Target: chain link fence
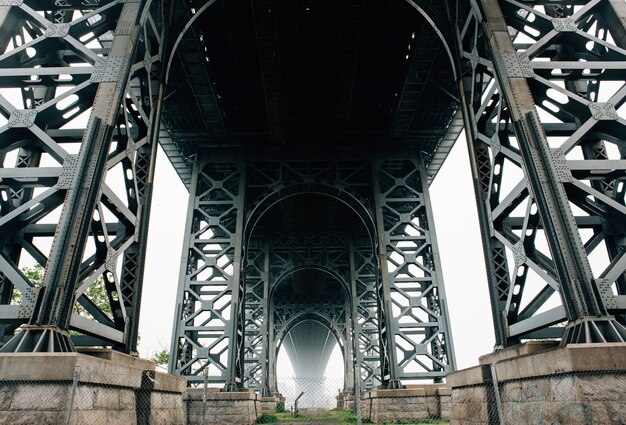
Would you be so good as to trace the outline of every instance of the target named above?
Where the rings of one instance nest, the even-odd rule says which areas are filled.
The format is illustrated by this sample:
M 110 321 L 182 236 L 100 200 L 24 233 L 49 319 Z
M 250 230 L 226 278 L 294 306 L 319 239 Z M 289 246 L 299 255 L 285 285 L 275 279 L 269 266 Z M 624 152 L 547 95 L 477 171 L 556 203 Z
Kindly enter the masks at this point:
M 290 377 L 280 377 L 277 379 L 279 392 L 285 399 L 285 408 L 289 410 L 295 409 L 295 400 L 300 396 L 297 407 L 301 410 L 308 410 L 333 409 L 337 407 L 337 397 L 343 390 L 344 385 L 343 378 L 333 377 L 310 378 Z

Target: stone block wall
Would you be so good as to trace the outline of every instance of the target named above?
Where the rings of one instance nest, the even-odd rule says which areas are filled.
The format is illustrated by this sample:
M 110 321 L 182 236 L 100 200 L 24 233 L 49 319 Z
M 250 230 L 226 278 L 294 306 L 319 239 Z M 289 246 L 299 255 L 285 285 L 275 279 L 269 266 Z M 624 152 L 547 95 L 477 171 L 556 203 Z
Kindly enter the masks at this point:
M 71 386 L 71 382 L 51 384 L 41 383 L 25 383 L 18 385 L 8 381 L 0 380 L 0 423 L 7 424 L 24 425 L 37 423 L 46 424 L 56 424 L 65 423 L 67 416 L 67 402 Z
M 503 415 L 506 423 L 512 425 L 534 423 L 557 423 L 574 425 L 597 424 L 626 424 L 626 371 L 619 373 L 600 374 L 572 373 L 515 381 L 509 381 L 501 384 L 501 394 Z
M 567 424 L 577 425 L 590 424 L 626 424 L 626 344 L 576 344 L 560 348 L 550 347 L 546 350 L 538 350 L 536 344 L 528 350 L 518 347 L 481 358 L 481 366 L 449 374 L 447 380 L 452 389 L 452 401 L 451 424 L 484 424 L 499 423 L 500 414 L 505 425 L 522 425 L 534 423 Z M 528 354 L 518 355 L 526 350 Z
M 183 405 L 182 394 L 177 393 L 157 392 L 151 392 L 150 425 L 160 425 L 183 424 L 186 422 Z
M 393 422 L 399 420 L 417 420 L 430 418 L 439 419 L 448 419 L 450 414 L 451 390 L 443 385 L 431 384 L 433 385 L 408 385 L 405 389 L 393 390 L 375 390 L 365 393 L 362 402 L 363 417 L 375 423 Z
M 257 409 L 258 405 L 257 396 L 252 390 L 237 392 L 222 392 L 216 388 L 210 388 L 206 397 L 207 401 L 205 411 L 205 425 L 251 425 L 256 423 L 257 417 L 261 414 Z M 203 389 L 199 388 L 197 389 L 189 388 L 185 397 L 185 406 L 187 414 L 187 423 L 190 425 L 197 425 L 201 424 L 203 408 Z
M 69 418 L 72 425 L 92 424 L 123 425 L 148 424 L 181 424 L 185 422 L 181 396 L 186 389 L 186 379 L 155 372 L 153 363 L 130 360 L 123 362 L 93 357 L 78 353 L 11 353 L 0 355 L 0 423 L 15 424 L 65 424 Z M 152 370 L 135 367 L 148 365 Z
M 355 398 L 353 394 L 345 391 L 338 394 L 336 398 L 337 402 L 337 409 L 348 411 L 354 411 L 355 405 Z
M 477 386 L 470 386 L 459 388 L 454 388 L 452 391 L 450 417 L 451 424 L 469 424 L 467 425 L 482 424 L 499 423 L 497 417 L 491 422 L 489 412 L 489 388 L 485 385 L 479 385 Z
M 257 411 L 259 415 L 267 413 L 269 414 L 276 413 L 277 403 L 281 401 L 281 397 L 277 396 L 264 397 L 258 396 L 257 399 Z

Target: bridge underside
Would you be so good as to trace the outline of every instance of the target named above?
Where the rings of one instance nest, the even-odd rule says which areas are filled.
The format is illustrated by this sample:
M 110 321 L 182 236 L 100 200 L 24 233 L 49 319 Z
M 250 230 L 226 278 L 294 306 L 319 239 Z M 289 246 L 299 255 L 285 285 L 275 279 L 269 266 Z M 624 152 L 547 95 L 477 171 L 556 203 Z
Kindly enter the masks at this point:
M 619 0 L 541 1 L 489 0 L 462 2 L 425 0 L 123 1 L 60 1 L 0 0 L 0 334 L 5 352 L 74 351 L 76 346 L 105 346 L 135 353 L 157 144 L 161 145 L 190 193 L 172 339 L 170 372 L 186 376 L 190 384 L 209 380 L 231 390 L 246 386 L 270 393 L 276 390 L 276 357 L 283 343 L 299 374 L 320 373 L 334 340 L 340 345 L 345 361 L 345 388 L 401 385 L 414 380 L 440 380 L 456 366 L 428 187 L 462 128 L 466 132 L 484 250 L 497 347 L 507 347 L 528 339 L 555 338 L 567 343 L 624 342 L 626 335 L 626 213 L 625 196 L 626 6 Z

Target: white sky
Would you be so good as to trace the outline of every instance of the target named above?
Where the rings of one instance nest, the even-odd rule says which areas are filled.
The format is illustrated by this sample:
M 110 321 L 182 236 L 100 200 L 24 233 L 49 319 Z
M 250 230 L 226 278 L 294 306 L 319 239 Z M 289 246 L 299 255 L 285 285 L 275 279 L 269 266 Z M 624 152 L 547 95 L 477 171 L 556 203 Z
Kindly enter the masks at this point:
M 431 188 L 431 193 L 451 323 L 458 368 L 464 368 L 477 364 L 479 356 L 492 351 L 494 340 L 477 216 L 465 141 L 463 136 L 456 144 Z M 140 354 L 148 358 L 161 349 L 169 349 L 181 256 L 188 195 L 162 150 L 158 158 L 149 237 L 140 326 Z M 280 365 L 287 356 L 279 356 L 279 374 L 290 375 L 290 367 Z M 330 365 L 340 363 L 338 352 L 331 357 Z

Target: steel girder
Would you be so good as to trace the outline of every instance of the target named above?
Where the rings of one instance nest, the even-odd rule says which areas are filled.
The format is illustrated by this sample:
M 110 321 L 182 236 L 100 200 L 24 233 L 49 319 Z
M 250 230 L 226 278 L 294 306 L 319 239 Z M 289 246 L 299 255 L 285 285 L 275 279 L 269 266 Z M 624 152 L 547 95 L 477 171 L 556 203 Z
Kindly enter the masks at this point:
M 245 277 L 245 295 L 244 299 L 245 307 L 245 339 L 243 356 L 244 366 L 244 382 L 246 387 L 261 390 L 264 396 L 271 394 L 271 386 L 274 380 L 270 376 L 270 366 L 276 358 L 269 359 L 272 355 L 270 348 L 274 346 L 272 327 L 271 322 L 269 301 L 270 297 L 269 277 L 270 243 L 267 239 L 253 238 L 250 243 L 246 252 Z
M 136 351 L 141 284 L 158 128 L 159 105 L 161 97 L 160 66 L 165 25 L 161 5 L 156 2 L 98 1 L 25 1 L 10 2 L 0 6 L 0 84 L 2 92 L 0 99 L 0 158 L 2 162 L 0 170 L 0 312 L 4 339 L 10 338 L 17 326 L 23 325 L 21 332 L 4 346 L 3 351 L 66 351 L 74 349 L 66 330 L 72 329 L 83 335 L 71 338 L 81 345 L 105 345 L 129 352 Z M 46 268 L 42 286 L 29 280 L 18 266 L 32 262 Z M 110 312 L 106 312 L 89 298 L 87 288 L 103 284 Z M 82 307 L 83 314 L 74 313 L 75 302 Z
M 380 321 L 378 297 L 378 262 L 370 242 L 365 238 L 352 237 L 350 241 L 350 280 L 352 299 L 352 306 L 351 310 L 353 333 L 352 341 L 353 345 L 352 351 L 354 355 L 355 385 L 357 389 L 368 390 L 377 387 L 383 383 L 381 375 L 381 354 Z
M 461 74 L 461 88 L 470 155 L 485 251 L 497 346 L 508 346 L 526 338 L 563 338 L 561 343 L 623 341 L 626 336 L 624 328 L 626 251 L 624 243 L 626 216 L 624 201 L 625 141 L 626 129 L 622 111 L 625 98 L 624 2 L 608 1 L 551 2 L 502 0 L 474 2 L 464 11 L 459 11 L 457 32 Z M 552 326 L 567 321 L 567 327 Z

